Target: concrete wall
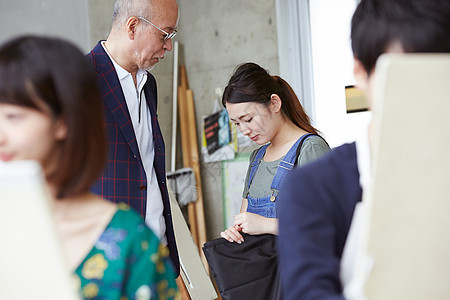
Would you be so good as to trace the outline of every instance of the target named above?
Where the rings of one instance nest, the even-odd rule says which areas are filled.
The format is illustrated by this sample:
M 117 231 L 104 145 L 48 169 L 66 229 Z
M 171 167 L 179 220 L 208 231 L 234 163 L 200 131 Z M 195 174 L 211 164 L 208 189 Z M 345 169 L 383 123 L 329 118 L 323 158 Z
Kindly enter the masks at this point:
M 106 40 L 109 34 L 111 28 L 112 22 L 112 13 L 115 0 L 86 0 L 88 4 L 87 19 L 88 17 L 90 31 L 89 32 L 89 43 L 90 45 L 89 50 L 93 48 L 99 40 Z
M 185 63 L 190 87 L 194 92 L 199 143 L 201 135 L 202 116 L 212 113 L 214 96 L 215 87 L 224 87 L 229 79 L 234 68 L 242 62 L 252 61 L 260 64 L 274 74 L 278 73 L 277 33 L 276 26 L 275 0 L 227 0 L 212 0 L 206 1 L 178 0 L 181 13 L 177 39 L 180 43 L 180 63 Z M 111 25 L 111 16 L 114 0 L 18 0 L 12 1 L 0 0 L 0 43 L 14 36 L 26 33 L 44 34 L 66 38 L 80 47 L 83 52 L 87 52 L 101 39 L 106 39 Z M 223 227 L 222 195 L 220 163 L 201 164 L 204 202 L 208 236 L 209 240 L 218 236 Z M 173 53 L 168 53 L 163 61 L 156 66 L 153 72 L 157 80 L 159 101 L 158 108 L 159 120 L 166 143 L 167 169 L 170 170 L 171 137 L 172 125 L 172 85 Z M 182 166 L 180 159 L 177 168 Z
M 76 44 L 82 51 L 86 53 L 101 39 L 107 39 L 112 22 L 111 18 L 113 7 L 115 0 L 79 0 L 75 1 L 63 0 L 18 0 L 12 1 L 0 0 L 0 43 L 18 35 L 29 34 L 37 34 L 54 36 L 67 39 Z
M 25 34 L 42 34 L 60 37 L 67 39 L 75 43 L 84 51 L 88 51 L 90 47 L 88 15 L 88 7 L 87 0 L 67 1 L 69 0 L 16 0 L 12 1 L 0 0 L 0 43 L 15 36 Z

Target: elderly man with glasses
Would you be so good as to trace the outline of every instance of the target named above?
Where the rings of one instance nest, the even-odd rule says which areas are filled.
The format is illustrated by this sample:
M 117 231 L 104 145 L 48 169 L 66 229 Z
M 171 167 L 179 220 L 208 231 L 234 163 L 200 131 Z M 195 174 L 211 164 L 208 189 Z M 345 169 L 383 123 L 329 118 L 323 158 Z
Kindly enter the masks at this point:
M 173 0 L 117 0 L 114 6 L 112 29 L 106 41 L 100 41 L 88 55 L 88 57 L 96 70 L 104 104 L 105 124 L 107 129 L 109 145 L 108 160 L 101 176 L 92 188 L 93 192 L 116 203 L 124 203 L 129 205 L 140 213 L 146 223 L 160 239 L 162 245 L 167 247 L 169 251 L 162 247 L 163 253 L 168 253 L 174 265 L 175 273 L 179 275 L 179 260 L 175 240 L 165 174 L 165 154 L 164 143 L 157 118 L 157 92 L 155 79 L 149 72 L 165 55 L 166 51 L 172 51 L 172 39 L 175 35 L 179 16 L 178 4 Z

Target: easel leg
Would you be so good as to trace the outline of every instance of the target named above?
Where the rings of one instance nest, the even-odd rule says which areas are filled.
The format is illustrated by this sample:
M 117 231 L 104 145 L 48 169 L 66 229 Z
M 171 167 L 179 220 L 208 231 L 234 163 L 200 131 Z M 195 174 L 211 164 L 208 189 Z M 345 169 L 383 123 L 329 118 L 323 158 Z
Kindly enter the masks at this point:
M 191 298 L 185 285 L 180 275 L 176 278 L 176 282 L 181 296 L 181 300 L 191 300 Z

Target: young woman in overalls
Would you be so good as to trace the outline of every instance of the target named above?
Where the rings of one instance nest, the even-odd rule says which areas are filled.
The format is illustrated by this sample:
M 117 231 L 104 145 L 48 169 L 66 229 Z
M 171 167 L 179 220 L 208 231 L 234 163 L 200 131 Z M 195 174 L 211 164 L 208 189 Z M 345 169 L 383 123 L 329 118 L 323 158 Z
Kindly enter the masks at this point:
M 279 191 L 284 175 L 296 166 L 301 166 L 321 156 L 329 151 L 329 147 L 323 138 L 319 136 L 317 131 L 311 124 L 309 119 L 294 92 L 287 82 L 278 76 L 270 76 L 265 69 L 254 63 L 245 63 L 237 68 L 224 91 L 222 102 L 226 108 L 232 122 L 236 124 L 239 130 L 257 144 L 263 146 L 252 152 L 244 188 L 240 213 L 235 216 L 234 225 L 220 233 L 222 237 L 231 242 L 243 243 L 244 239 L 240 232 L 252 235 L 267 234 L 278 234 L 278 221 L 277 208 Z

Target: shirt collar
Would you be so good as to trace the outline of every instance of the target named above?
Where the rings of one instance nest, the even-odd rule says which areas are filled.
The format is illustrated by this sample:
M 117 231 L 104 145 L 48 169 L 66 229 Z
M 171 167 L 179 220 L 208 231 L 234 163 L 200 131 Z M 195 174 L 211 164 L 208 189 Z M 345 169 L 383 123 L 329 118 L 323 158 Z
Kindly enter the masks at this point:
M 127 76 L 131 76 L 131 73 L 130 73 L 119 65 L 112 57 L 108 51 L 105 45 L 105 41 L 102 41 L 101 44 L 103 48 L 109 57 L 113 64 L 117 74 L 120 81 L 127 77 Z M 145 77 L 147 76 L 147 72 L 143 70 L 138 70 L 136 75 L 136 79 L 139 84 L 145 75 Z

